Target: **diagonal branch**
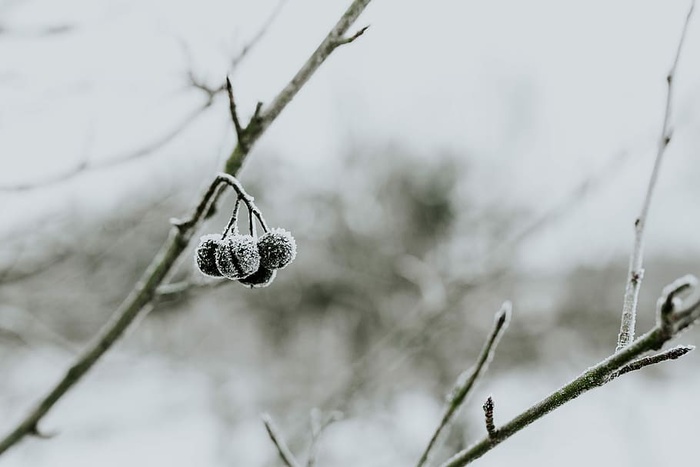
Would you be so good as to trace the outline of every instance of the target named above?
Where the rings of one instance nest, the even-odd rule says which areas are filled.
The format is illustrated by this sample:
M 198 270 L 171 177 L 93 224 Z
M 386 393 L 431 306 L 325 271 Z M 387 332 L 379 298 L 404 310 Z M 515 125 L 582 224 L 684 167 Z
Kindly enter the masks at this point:
M 98 334 L 55 385 L 48 391 L 19 423 L 0 442 L 0 455 L 39 428 L 38 424 L 50 410 L 94 365 L 112 346 L 133 322 L 145 316 L 151 308 L 157 289 L 170 274 L 176 262 L 189 244 L 198 227 L 206 215 L 215 205 L 220 193 L 221 175 L 216 175 L 209 188 L 196 207 L 189 219 L 172 226 L 165 242 L 131 292 Z M 238 143 L 225 165 L 224 173 L 232 176 L 237 174 L 254 143 L 258 139 L 337 46 L 328 46 L 345 34 L 371 0 L 354 0 L 336 25 L 289 84 L 282 90 L 264 116 L 265 124 L 255 126 L 255 137 L 251 139 L 245 149 Z
M 474 366 L 460 375 L 450 395 L 441 421 L 429 442 L 416 466 L 421 467 L 428 463 L 433 452 L 438 447 L 441 436 L 450 425 L 458 411 L 466 401 L 481 375 L 485 372 L 503 333 L 509 324 L 512 306 L 507 300 L 496 314 L 494 326 Z
M 255 115 L 259 118 L 254 117 L 245 129 L 244 145 L 252 146 L 262 134 L 279 115 L 332 52 L 346 43 L 345 36 L 352 25 L 372 0 L 354 0 L 336 24 L 292 79 L 273 100 L 269 105 Z M 227 162 L 224 171 L 232 174 L 237 173 L 245 160 L 247 153 L 239 141 L 231 156 Z
M 108 157 L 102 162 L 91 162 L 86 158 L 71 170 L 51 177 L 36 181 L 0 186 L 0 192 L 18 192 L 53 186 L 72 179 L 81 174 L 88 171 L 105 169 L 133 160 L 148 156 L 165 146 L 176 138 L 189 127 L 212 105 L 212 101 L 208 101 L 190 112 L 185 117 L 166 133 L 137 150 Z
M 634 340 L 636 316 L 639 292 L 644 272 L 643 265 L 644 233 L 652 199 L 659 175 L 662 162 L 667 148 L 671 140 L 672 134 L 670 119 L 674 88 L 673 83 L 691 17 L 694 10 L 695 0 L 692 0 L 681 34 L 672 66 L 667 77 L 667 93 L 663 121 L 657 149 L 657 154 L 639 217 L 635 221 L 635 236 L 633 249 L 630 259 L 627 283 L 623 303 L 620 332 L 618 338 L 616 351 L 629 344 Z

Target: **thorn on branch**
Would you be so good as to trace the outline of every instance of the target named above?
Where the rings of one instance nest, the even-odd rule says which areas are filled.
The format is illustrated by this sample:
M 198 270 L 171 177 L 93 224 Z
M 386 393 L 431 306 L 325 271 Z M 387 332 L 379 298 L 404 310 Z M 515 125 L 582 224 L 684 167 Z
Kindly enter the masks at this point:
M 489 438 L 493 440 L 497 438 L 497 433 L 494 422 L 494 403 L 492 397 L 493 396 L 489 396 L 485 402 L 482 407 L 484 411 L 485 419 L 485 424 L 486 428 Z
M 369 25 L 367 25 L 362 28 L 354 34 L 351 36 L 343 38 L 339 38 L 335 43 L 334 46 L 336 47 L 351 43 L 357 39 L 365 33 L 369 27 Z

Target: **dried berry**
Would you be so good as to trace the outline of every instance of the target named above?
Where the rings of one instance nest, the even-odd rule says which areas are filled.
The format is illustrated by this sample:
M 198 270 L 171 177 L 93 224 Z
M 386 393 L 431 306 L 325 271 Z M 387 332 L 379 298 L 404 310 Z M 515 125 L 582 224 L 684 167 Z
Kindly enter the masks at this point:
M 272 229 L 261 236 L 258 240 L 257 245 L 260 256 L 260 262 L 263 267 L 270 269 L 280 269 L 285 267 L 294 260 L 296 253 L 296 243 L 291 233 L 281 228 Z
M 242 279 L 252 274 L 258 270 L 260 263 L 260 258 L 255 239 L 250 235 L 233 235 L 224 239 L 216 251 L 215 258 L 216 265 L 222 275 L 232 280 Z
M 261 288 L 266 287 L 272 283 L 276 275 L 277 271 L 273 270 L 261 266 L 256 272 L 249 276 L 238 281 L 242 284 L 248 286 L 252 288 Z
M 220 277 L 222 276 L 216 264 L 215 255 L 221 243 L 221 236 L 212 234 L 208 235 L 205 235 L 200 238 L 200 242 L 196 250 L 195 257 L 195 264 L 202 274 L 212 277 Z

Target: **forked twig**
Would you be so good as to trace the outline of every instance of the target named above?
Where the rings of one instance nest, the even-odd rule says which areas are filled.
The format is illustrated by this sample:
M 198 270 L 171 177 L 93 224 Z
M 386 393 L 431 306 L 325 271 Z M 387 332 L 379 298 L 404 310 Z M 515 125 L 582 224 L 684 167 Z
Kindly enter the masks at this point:
M 320 438 L 324 431 L 332 424 L 342 418 L 342 413 L 337 411 L 332 412 L 323 420 L 321 410 L 313 409 L 311 415 L 311 440 L 308 452 L 306 467 L 314 467 L 315 465 L 318 452 Z
M 416 467 L 422 467 L 428 463 L 433 452 L 437 447 L 442 434 L 451 424 L 454 417 L 465 402 L 481 376 L 486 370 L 492 358 L 501 336 L 509 324 L 512 307 L 511 303 L 507 301 L 495 315 L 495 323 L 483 348 L 474 366 L 460 375 L 448 399 L 441 421 L 438 426 L 418 462 Z
M 634 222 L 635 236 L 633 249 L 630 259 L 627 282 L 624 297 L 620 331 L 617 342 L 617 351 L 634 341 L 637 308 L 640 287 L 644 272 L 643 265 L 644 233 L 651 203 L 664 155 L 672 137 L 672 130 L 670 126 L 670 118 L 674 89 L 673 82 L 690 21 L 695 5 L 695 0 L 691 0 L 691 4 L 683 27 L 672 66 L 667 76 L 667 91 L 663 121 L 657 149 L 657 153 L 640 214 Z
M 270 438 L 274 444 L 281 459 L 287 467 L 301 467 L 296 459 L 286 444 L 284 440 L 269 414 L 263 413 L 261 417 Z

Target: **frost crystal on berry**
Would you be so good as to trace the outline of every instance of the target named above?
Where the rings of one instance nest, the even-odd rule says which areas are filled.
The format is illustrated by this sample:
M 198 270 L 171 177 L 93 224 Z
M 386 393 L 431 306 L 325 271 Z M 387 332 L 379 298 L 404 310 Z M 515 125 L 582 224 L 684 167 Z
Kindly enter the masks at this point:
M 291 233 L 281 228 L 272 229 L 261 236 L 258 240 L 257 246 L 260 256 L 260 261 L 261 265 L 269 269 L 280 269 L 285 267 L 294 260 L 296 253 L 296 243 Z
M 258 270 L 260 263 L 260 258 L 255 239 L 250 235 L 232 235 L 224 240 L 216 250 L 215 259 L 216 265 L 222 275 L 232 280 L 241 279 L 251 275 Z
M 238 281 L 242 284 L 248 286 L 252 288 L 261 288 L 269 286 L 273 281 L 276 275 L 277 271 L 266 268 L 264 266 L 260 266 L 260 267 L 256 272 L 249 276 Z
M 202 274 L 212 277 L 220 277 L 222 276 L 216 264 L 215 255 L 218 248 L 221 243 L 221 236 L 219 235 L 209 234 L 211 235 L 205 235 L 200 238 L 200 242 L 195 253 L 195 262 L 197 267 Z

